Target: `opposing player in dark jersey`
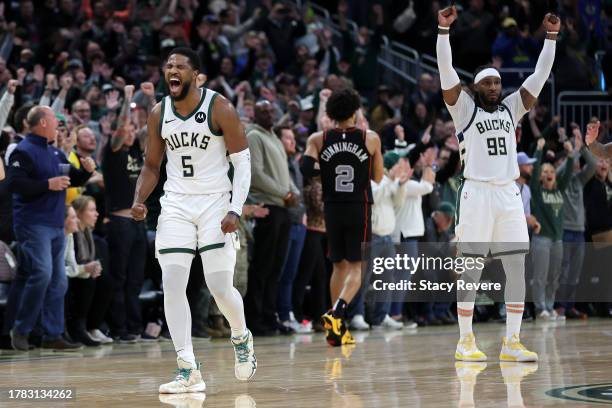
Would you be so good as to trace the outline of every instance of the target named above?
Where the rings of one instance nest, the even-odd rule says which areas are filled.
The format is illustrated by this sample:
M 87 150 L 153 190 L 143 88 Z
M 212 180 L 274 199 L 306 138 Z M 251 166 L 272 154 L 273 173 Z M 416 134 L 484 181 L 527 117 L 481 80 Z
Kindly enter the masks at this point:
M 360 97 L 353 89 L 342 89 L 333 93 L 327 101 L 326 110 L 330 119 L 334 121 L 337 127 L 323 132 L 317 132 L 309 137 L 303 163 L 303 168 L 306 177 L 313 172 L 315 162 L 319 162 L 322 184 L 326 227 L 329 249 L 329 256 L 334 266 L 330 284 L 333 309 L 322 316 L 323 323 L 327 331 L 327 342 L 334 347 L 346 344 L 354 344 L 354 340 L 348 330 L 348 326 L 344 320 L 347 306 L 360 288 L 361 280 L 362 242 L 370 242 L 372 196 L 370 180 L 380 182 L 383 175 L 383 163 L 380 138 L 376 133 L 370 130 L 356 128 L 356 116 L 360 106 Z

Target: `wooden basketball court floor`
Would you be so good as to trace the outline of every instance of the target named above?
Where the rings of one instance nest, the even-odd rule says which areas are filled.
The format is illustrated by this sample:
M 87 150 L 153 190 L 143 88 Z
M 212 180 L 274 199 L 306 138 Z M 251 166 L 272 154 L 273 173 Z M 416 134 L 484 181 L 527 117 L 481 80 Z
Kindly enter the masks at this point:
M 157 393 L 158 384 L 169 380 L 175 367 L 175 354 L 171 342 L 107 346 L 74 353 L 33 352 L 21 353 L 3 350 L 0 354 L 0 407 L 72 406 L 83 407 L 154 407 L 158 406 L 197 407 L 356 407 L 442 407 L 599 406 L 612 403 L 612 320 L 592 319 L 580 322 L 523 323 L 523 341 L 527 347 L 539 353 L 539 364 L 500 364 L 497 357 L 505 325 L 492 323 L 474 325 L 479 344 L 489 357 L 489 363 L 455 363 L 453 356 L 458 334 L 456 326 L 450 326 L 386 332 L 355 333 L 358 344 L 347 348 L 329 348 L 321 334 L 254 339 L 259 365 L 255 378 L 249 383 L 238 383 L 233 374 L 233 350 L 228 340 L 195 340 L 194 345 L 197 358 L 203 362 L 203 374 L 207 387 L 206 394 L 162 398 Z M 73 402 L 57 401 L 9 400 L 7 394 L 9 388 L 68 387 L 77 391 Z

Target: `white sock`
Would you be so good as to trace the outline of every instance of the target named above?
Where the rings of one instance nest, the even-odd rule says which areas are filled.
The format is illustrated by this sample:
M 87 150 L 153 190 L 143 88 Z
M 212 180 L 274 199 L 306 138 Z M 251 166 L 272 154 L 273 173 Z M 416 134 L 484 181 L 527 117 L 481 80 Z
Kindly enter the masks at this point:
M 474 302 L 457 302 L 457 310 L 460 334 L 461 339 L 466 335 L 472 333 L 472 326 L 473 316 Z
M 189 276 L 191 262 L 193 257 L 188 254 L 165 254 L 158 257 L 162 271 L 162 276 L 164 296 L 164 310 L 167 324 L 176 351 L 179 357 L 189 362 L 196 367 L 191 338 L 191 329 L 192 325 L 190 309 L 186 294 L 186 289 Z
M 178 357 L 179 357 L 185 361 L 190 363 L 193 367 L 193 368 L 197 368 L 197 364 L 196 363 L 192 344 L 188 344 L 182 349 L 178 351 L 177 352 Z
M 506 303 L 506 337 L 509 341 L 514 334 L 519 335 L 521 326 L 524 308 L 524 303 Z
M 499 257 L 502 263 L 506 277 L 505 297 L 506 303 L 506 336 L 508 340 L 515 334 L 519 336 L 523 315 L 526 286 L 525 279 L 525 254 L 513 254 L 511 255 L 504 255 Z

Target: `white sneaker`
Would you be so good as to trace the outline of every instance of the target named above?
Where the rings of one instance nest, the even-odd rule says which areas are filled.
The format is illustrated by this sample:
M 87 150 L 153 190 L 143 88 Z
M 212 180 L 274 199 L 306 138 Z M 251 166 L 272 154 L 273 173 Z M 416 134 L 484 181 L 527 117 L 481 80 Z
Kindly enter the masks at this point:
M 234 348 L 235 354 L 235 375 L 238 380 L 247 381 L 253 377 L 257 368 L 257 362 L 253 345 L 253 337 L 250 331 L 247 328 L 247 333 L 240 337 L 232 337 L 231 342 Z
M 350 323 L 349 328 L 357 331 L 363 331 L 368 330 L 371 328 L 370 327 L 365 320 L 363 315 L 359 314 L 356 314 L 352 319 Z
M 553 319 L 551 320 L 560 321 L 564 321 L 566 320 L 566 316 L 565 315 L 561 315 L 557 313 L 557 311 L 553 309 L 551 313 L 550 313 Z
M 312 328 L 311 323 L 305 325 L 300 323 L 295 320 L 288 320 L 286 321 L 282 321 L 281 324 L 292 329 L 295 333 L 300 334 L 305 334 L 312 333 Z
M 89 336 L 94 340 L 99 342 L 102 344 L 110 344 L 114 342 L 115 341 L 111 338 L 105 335 L 98 329 L 93 329 L 95 330 L 88 331 Z
M 402 322 L 399 322 L 393 319 L 388 315 L 386 315 L 381 324 L 383 328 L 391 329 L 395 330 L 399 330 L 403 329 L 404 326 Z
M 540 319 L 544 321 L 554 321 L 555 319 L 555 317 L 551 315 L 548 311 L 544 310 L 539 314 L 537 318 Z
M 403 323 L 403 327 L 407 329 L 415 329 L 419 326 L 418 325 L 415 321 L 411 320 L 410 320 Z
M 522 344 L 518 335 L 514 333 L 510 339 L 503 337 L 502 342 L 502 346 L 500 354 L 499 360 L 509 362 L 534 362 L 538 361 L 538 357 L 537 353 L 527 350 Z
M 479 350 L 476 344 L 474 334 L 470 333 L 460 338 L 456 349 L 455 356 L 456 360 L 465 361 L 474 361 L 479 362 L 486 361 L 487 357 L 483 352 Z
M 201 392 L 205 391 L 206 386 L 202 378 L 200 368 L 200 363 L 197 363 L 197 367 L 194 368 L 191 363 L 188 362 L 177 356 L 178 369 L 176 371 L 176 376 L 174 380 L 168 383 L 160 385 L 159 389 L 159 393 L 176 394 L 182 393 Z

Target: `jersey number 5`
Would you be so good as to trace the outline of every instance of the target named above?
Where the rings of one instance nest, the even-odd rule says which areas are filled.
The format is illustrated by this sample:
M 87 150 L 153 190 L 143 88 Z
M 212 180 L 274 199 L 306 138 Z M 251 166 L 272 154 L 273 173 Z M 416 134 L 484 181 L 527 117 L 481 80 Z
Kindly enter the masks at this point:
M 487 141 L 488 155 L 507 155 L 506 141 L 504 137 L 492 137 L 486 139 Z
M 337 192 L 346 192 L 350 193 L 354 191 L 354 186 L 353 182 L 354 176 L 354 170 L 352 166 L 348 165 L 338 165 L 335 170 L 336 174 L 335 183 L 335 188 Z
M 181 158 L 183 169 L 183 177 L 193 177 L 194 175 L 194 169 L 193 164 L 189 163 L 190 159 L 191 161 L 191 156 L 181 156 Z

